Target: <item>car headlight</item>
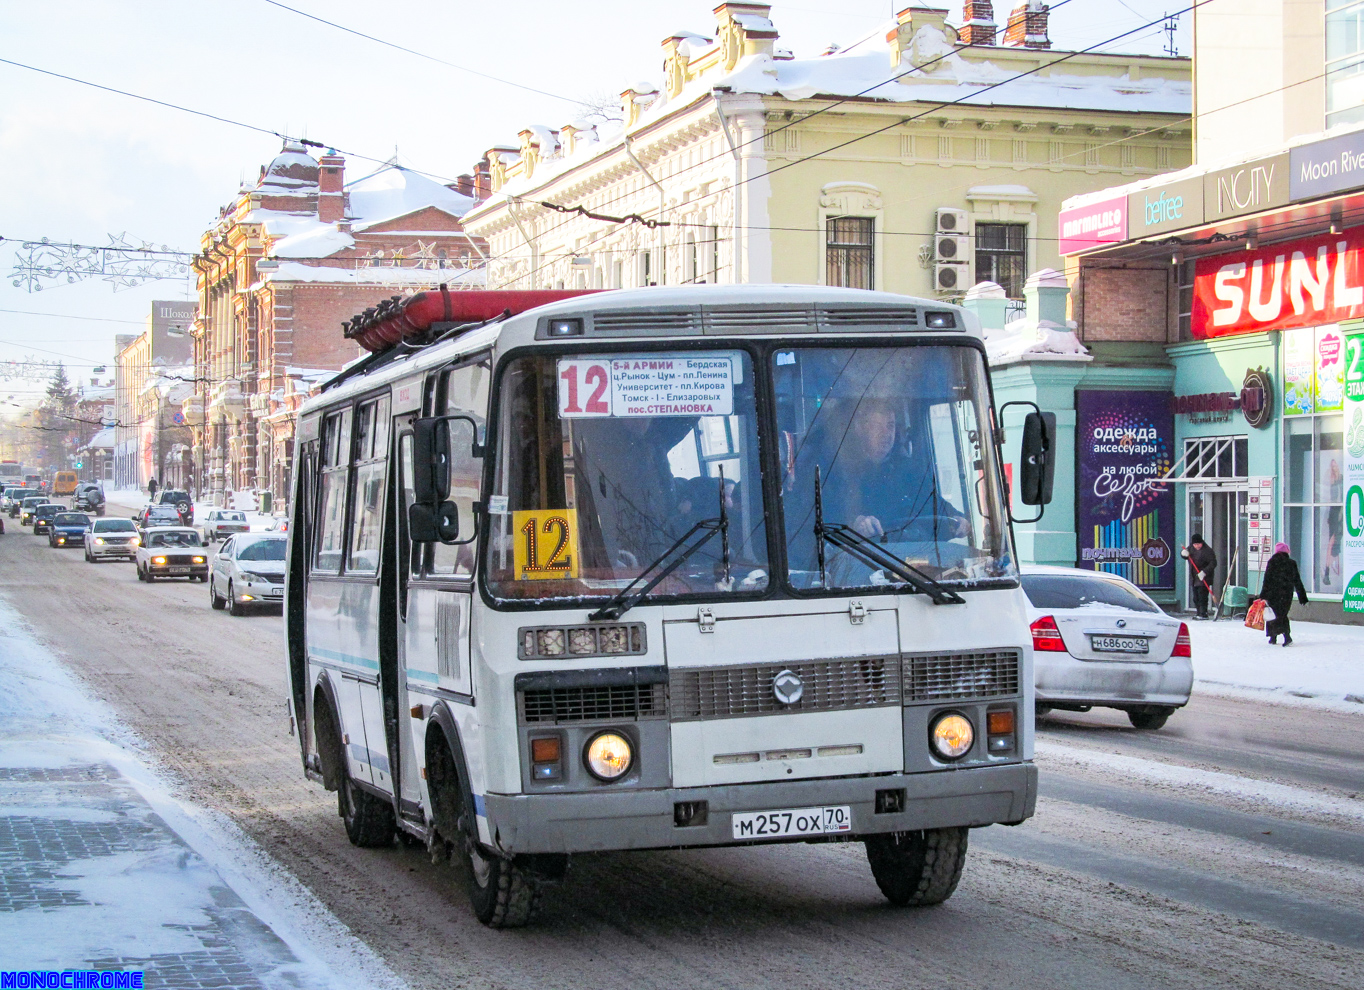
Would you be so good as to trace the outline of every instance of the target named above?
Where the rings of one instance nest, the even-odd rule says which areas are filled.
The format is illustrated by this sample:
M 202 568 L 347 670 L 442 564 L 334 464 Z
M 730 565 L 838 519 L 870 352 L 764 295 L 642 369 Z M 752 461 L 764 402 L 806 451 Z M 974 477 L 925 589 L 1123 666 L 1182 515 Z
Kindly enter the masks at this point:
M 163 556 L 159 556 L 151 558 L 151 562 L 156 565 L 163 565 L 167 563 L 167 558 Z
M 66 542 L 65 536 L 58 536 L 56 542 L 62 544 Z
M 130 541 L 130 546 L 136 547 L 141 545 L 140 537 L 133 537 Z
M 206 562 L 206 558 L 202 556 L 196 556 L 192 558 L 192 563 L 197 564 L 202 564 Z
M 584 752 L 584 761 L 587 768 L 594 777 L 605 782 L 611 782 L 619 779 L 626 775 L 633 765 L 633 751 L 630 742 L 620 732 L 606 731 L 597 734 L 589 742 Z
M 933 722 L 930 731 L 930 738 L 932 747 L 938 756 L 945 760 L 955 760 L 965 755 L 971 749 L 974 739 L 974 730 L 969 718 L 957 712 L 949 712 L 941 715 Z

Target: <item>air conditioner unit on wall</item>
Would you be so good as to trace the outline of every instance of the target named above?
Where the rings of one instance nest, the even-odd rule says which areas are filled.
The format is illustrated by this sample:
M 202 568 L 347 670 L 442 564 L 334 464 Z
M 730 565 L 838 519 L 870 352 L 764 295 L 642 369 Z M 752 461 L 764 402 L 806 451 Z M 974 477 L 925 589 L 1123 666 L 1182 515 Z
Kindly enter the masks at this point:
M 968 287 L 970 268 L 965 264 L 941 263 L 934 264 L 934 281 L 935 291 L 942 294 L 963 294 Z
M 969 222 L 968 213 L 964 210 L 955 208 L 941 207 L 936 210 L 936 231 L 940 233 L 954 233 L 965 234 L 969 232 Z
M 934 259 L 940 262 L 957 263 L 966 263 L 969 259 L 969 238 L 963 235 L 959 235 L 939 233 L 934 237 Z

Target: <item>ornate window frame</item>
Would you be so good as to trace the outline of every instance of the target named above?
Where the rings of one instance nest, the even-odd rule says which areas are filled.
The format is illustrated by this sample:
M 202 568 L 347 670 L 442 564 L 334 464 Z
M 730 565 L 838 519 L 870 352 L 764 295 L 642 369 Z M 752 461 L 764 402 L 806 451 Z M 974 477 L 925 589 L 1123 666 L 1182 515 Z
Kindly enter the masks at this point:
M 885 292 L 884 261 L 885 256 L 884 235 L 884 210 L 882 192 L 875 186 L 864 182 L 841 181 L 828 183 L 822 187 L 819 202 L 816 244 L 817 256 L 816 264 L 818 285 L 827 285 L 827 220 L 832 217 L 847 216 L 873 219 L 872 290 Z

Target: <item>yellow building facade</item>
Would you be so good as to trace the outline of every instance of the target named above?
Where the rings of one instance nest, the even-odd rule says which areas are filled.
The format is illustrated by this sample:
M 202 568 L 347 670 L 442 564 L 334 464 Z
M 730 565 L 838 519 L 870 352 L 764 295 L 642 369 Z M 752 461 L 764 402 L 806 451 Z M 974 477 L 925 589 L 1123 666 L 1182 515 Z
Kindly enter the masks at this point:
M 663 40 L 664 78 L 623 90 L 619 123 L 527 127 L 512 141 L 487 151 L 494 195 L 464 217 L 467 230 L 488 240 L 490 288 L 615 288 L 659 284 L 769 282 L 848 285 L 922 296 L 958 297 L 979 280 L 998 281 L 1017 300 L 1029 273 L 1062 265 L 1057 249 L 1057 213 L 1067 197 L 1185 166 L 1191 161 L 1191 73 L 1188 59 L 1114 54 L 1078 54 L 1050 48 L 1044 5 L 1022 2 L 998 28 L 990 21 L 991 3 L 974 2 L 971 22 L 959 29 L 947 21 L 947 11 L 915 7 L 849 47 L 807 60 L 784 51 L 767 5 L 726 3 L 716 8 L 716 27 L 709 35 L 680 33 Z

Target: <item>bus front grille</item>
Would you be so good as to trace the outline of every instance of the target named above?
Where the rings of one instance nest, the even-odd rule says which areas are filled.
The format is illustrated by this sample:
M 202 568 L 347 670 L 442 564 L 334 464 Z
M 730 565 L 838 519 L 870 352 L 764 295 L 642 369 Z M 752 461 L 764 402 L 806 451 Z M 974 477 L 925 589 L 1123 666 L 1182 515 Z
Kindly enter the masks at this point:
M 623 685 L 533 688 L 517 692 L 520 725 L 539 725 L 605 721 L 634 721 L 666 718 L 665 683 Z
M 799 663 L 675 669 L 670 672 L 670 713 L 672 721 L 688 721 L 786 713 L 842 710 L 899 705 L 901 701 L 900 661 L 895 657 L 866 658 Z M 777 700 L 773 690 L 774 677 L 788 669 L 800 679 L 802 687 L 801 699 L 787 705 Z
M 906 701 L 968 700 L 1019 694 L 1020 654 L 1012 649 L 966 653 L 911 656 L 903 658 L 906 669 Z

